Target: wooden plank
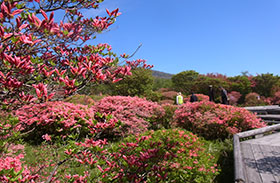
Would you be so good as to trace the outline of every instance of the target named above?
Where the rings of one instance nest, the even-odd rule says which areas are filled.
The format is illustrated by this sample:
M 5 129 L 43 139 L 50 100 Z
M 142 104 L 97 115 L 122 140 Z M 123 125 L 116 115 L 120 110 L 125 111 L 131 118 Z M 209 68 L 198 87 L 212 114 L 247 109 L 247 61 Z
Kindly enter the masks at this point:
M 280 121 L 272 120 L 264 120 L 265 123 L 270 124 L 279 124 L 280 122 Z
M 235 182 L 238 183 L 245 182 L 244 172 L 242 158 L 240 144 L 239 137 L 236 135 L 235 134 L 233 138 L 234 152 L 234 160 L 235 176 Z
M 276 130 L 280 129 L 280 124 L 275 124 L 277 125 L 273 125 L 262 128 L 252 130 L 243 132 L 236 134 L 240 137 L 238 138 L 243 138 L 255 135 L 260 134 L 267 132 Z
M 280 114 L 280 107 L 273 109 L 267 109 L 266 112 L 270 114 Z
M 245 143 L 257 144 L 261 145 L 280 146 L 280 133 L 278 132 L 279 133 L 274 133 L 267 135 L 264 136 L 256 139 L 250 139 L 242 142 Z
M 274 155 L 273 156 L 275 159 L 274 164 L 275 162 L 274 172 L 275 170 L 277 174 L 279 179 L 280 179 L 280 147 L 278 146 L 271 146 L 272 151 L 270 152 Z
M 265 120 L 273 120 L 280 121 L 280 114 L 268 114 L 266 115 L 256 115 L 259 117 Z
M 250 111 L 253 110 L 267 110 L 280 109 L 280 107 L 277 105 L 271 105 L 267 106 L 255 106 L 243 107 L 246 109 Z
M 266 157 L 265 159 L 270 166 L 271 168 L 272 174 L 277 182 L 279 183 L 280 181 L 280 173 L 279 169 L 280 159 L 280 152 L 274 151 L 273 147 L 271 146 L 264 145 L 260 145 L 261 150 L 265 156 Z
M 245 182 L 248 183 L 262 183 L 262 180 L 260 174 L 258 173 L 257 164 L 254 158 L 253 152 L 251 148 L 251 144 L 247 143 L 245 143 L 241 142 L 241 148 L 244 165 L 245 175 Z
M 272 172 L 272 168 L 268 162 L 267 160 L 267 156 L 264 154 L 263 154 L 262 150 L 258 144 L 251 144 L 251 146 L 255 160 L 257 165 L 258 171 L 262 179 L 262 182 L 267 183 L 274 183 L 276 182 L 275 177 L 274 177 Z

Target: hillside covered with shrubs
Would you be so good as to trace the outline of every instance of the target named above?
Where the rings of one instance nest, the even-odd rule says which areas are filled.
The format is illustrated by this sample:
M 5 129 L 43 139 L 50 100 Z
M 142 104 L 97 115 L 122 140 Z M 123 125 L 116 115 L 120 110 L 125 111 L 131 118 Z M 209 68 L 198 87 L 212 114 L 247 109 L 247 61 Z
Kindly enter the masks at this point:
M 79 100 L 75 97 L 58 102 L 52 101 L 40 104 L 26 105 L 9 114 L 3 112 L 2 116 L 5 120 L 1 122 L 1 127 L 2 151 L 0 171 L 0 181 L 5 182 L 43 182 L 49 179 L 53 182 L 106 182 L 110 181 L 125 182 L 174 182 L 215 182 L 224 181 L 224 166 L 231 159 L 230 155 L 231 143 L 226 142 L 236 133 L 266 126 L 256 116 L 242 108 L 219 104 L 203 100 L 199 102 L 192 103 L 188 102 L 180 106 L 169 104 L 161 104 L 137 97 L 123 96 L 109 96 L 88 105 L 78 104 Z M 88 96 L 79 96 L 80 103 L 83 103 Z

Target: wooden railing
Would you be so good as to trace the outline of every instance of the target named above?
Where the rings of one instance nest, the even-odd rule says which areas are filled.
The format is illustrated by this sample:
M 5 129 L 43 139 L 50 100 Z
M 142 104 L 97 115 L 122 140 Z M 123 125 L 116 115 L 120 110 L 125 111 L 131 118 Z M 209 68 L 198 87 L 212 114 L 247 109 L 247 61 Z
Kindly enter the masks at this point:
M 262 118 L 266 123 L 271 124 L 279 124 L 280 122 L 280 107 L 277 105 L 273 105 L 269 106 L 261 106 L 245 107 L 243 107 L 249 111 L 256 113 L 258 117 Z
M 252 130 L 239 133 L 234 135 L 233 137 L 234 153 L 235 179 L 235 183 L 245 183 L 245 176 L 246 172 L 244 171 L 242 154 L 241 150 L 240 139 L 248 137 L 255 136 L 255 137 L 258 135 L 273 131 L 280 130 L 280 124 L 278 124 L 276 125 L 268 126 L 263 128 L 257 129 Z

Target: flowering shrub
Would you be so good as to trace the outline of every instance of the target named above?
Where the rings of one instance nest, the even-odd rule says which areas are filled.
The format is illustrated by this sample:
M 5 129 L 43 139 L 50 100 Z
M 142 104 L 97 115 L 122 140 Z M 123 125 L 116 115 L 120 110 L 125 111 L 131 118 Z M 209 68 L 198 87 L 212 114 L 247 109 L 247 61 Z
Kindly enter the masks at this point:
M 170 129 L 168 130 L 149 131 L 139 136 L 132 136 L 125 139 L 119 145 L 115 145 L 109 150 L 110 154 L 109 159 L 103 160 L 101 158 L 99 168 L 102 174 L 101 179 L 102 182 L 171 182 L 203 182 L 207 183 L 212 182 L 215 177 L 218 173 L 217 165 L 215 163 L 215 158 L 211 156 L 202 139 L 189 132 L 177 129 Z
M 24 156 L 23 154 L 19 154 L 19 155 L 12 156 L 8 156 L 0 157 L 0 181 L 3 183 L 8 183 L 17 182 L 21 183 L 30 182 L 34 182 L 38 177 L 38 175 L 36 174 L 34 175 L 30 174 L 30 172 L 27 167 L 28 166 L 23 166 L 21 160 Z
M 230 105 L 236 105 L 238 101 L 242 95 L 241 96 L 240 92 L 234 91 L 232 91 L 228 94 L 229 100 Z
M 168 104 L 173 105 L 174 104 L 174 100 L 162 100 L 157 103 L 162 104 Z
M 271 99 L 271 103 L 274 104 L 279 105 L 280 103 L 280 91 L 277 91 L 277 93 L 276 91 L 274 95 Z
M 195 94 L 197 97 L 199 102 L 200 101 L 209 101 L 209 96 L 202 94 Z M 185 102 L 189 102 L 190 100 L 191 95 L 188 95 L 184 100 Z
M 94 101 L 90 96 L 84 95 L 75 95 L 71 96 L 65 99 L 64 101 L 67 102 L 77 104 L 81 104 L 90 106 L 94 105 Z
M 125 136 L 129 134 L 137 134 L 146 131 L 151 128 L 155 128 L 157 126 L 157 122 L 164 114 L 164 110 L 158 103 L 148 101 L 144 99 L 137 97 L 115 96 L 108 96 L 99 101 L 94 107 L 96 111 L 99 111 L 100 113 L 111 114 L 119 120 L 124 124 L 120 129 L 121 135 Z
M 22 183 L 35 181 L 38 177 L 39 175 L 35 174 L 37 173 L 31 174 L 28 167 L 22 164 L 25 163 L 21 160 L 24 158 L 24 154 L 23 149 L 24 151 L 24 146 L 22 145 L 9 144 L 9 146 L 6 153 L 0 153 L 0 180 L 2 183 L 6 183 L 17 182 Z
M 75 104 L 64 102 L 48 102 L 40 104 L 35 104 L 27 105 L 19 109 L 15 113 L 19 119 L 20 123 L 20 127 L 18 127 L 18 130 L 23 131 L 30 131 L 29 136 L 34 140 L 41 141 L 43 135 L 47 134 L 54 135 L 66 135 L 68 136 L 72 133 L 76 133 L 80 135 L 96 134 L 105 129 L 113 129 L 117 123 L 117 119 L 114 118 L 110 119 L 105 116 L 100 115 L 93 110 L 93 108 L 90 108 L 84 105 Z
M 165 91 L 167 92 L 162 92 L 162 98 L 165 99 L 171 100 L 175 101 L 176 95 L 177 97 L 177 92 L 175 91 Z
M 253 106 L 262 105 L 266 105 L 266 104 L 263 99 L 259 94 L 253 92 L 248 94 L 245 96 L 245 105 L 248 106 Z
M 231 135 L 239 132 L 249 130 L 254 128 L 258 128 L 266 126 L 263 122 L 254 115 L 245 109 L 227 105 L 217 104 L 210 102 L 200 102 L 196 103 L 188 103 L 184 104 L 178 108 L 175 112 L 174 121 L 175 119 L 174 125 L 178 126 L 191 131 L 204 137 L 208 139 L 222 139 L 226 138 Z

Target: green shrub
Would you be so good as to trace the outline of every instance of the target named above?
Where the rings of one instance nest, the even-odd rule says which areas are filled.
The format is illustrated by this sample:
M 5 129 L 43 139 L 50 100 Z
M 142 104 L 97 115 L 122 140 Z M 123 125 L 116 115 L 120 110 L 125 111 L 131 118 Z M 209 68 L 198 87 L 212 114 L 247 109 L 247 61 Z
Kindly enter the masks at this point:
M 166 103 L 167 104 L 164 104 L 160 105 L 164 108 L 165 112 L 164 116 L 158 120 L 159 129 L 161 127 L 163 127 L 167 129 L 171 127 L 171 121 L 172 123 L 174 113 L 177 108 L 177 105 L 174 105 Z
M 163 95 L 159 92 L 154 91 L 150 91 L 146 93 L 145 94 L 145 98 L 148 100 L 155 102 L 159 102 L 161 100 L 162 96 Z

